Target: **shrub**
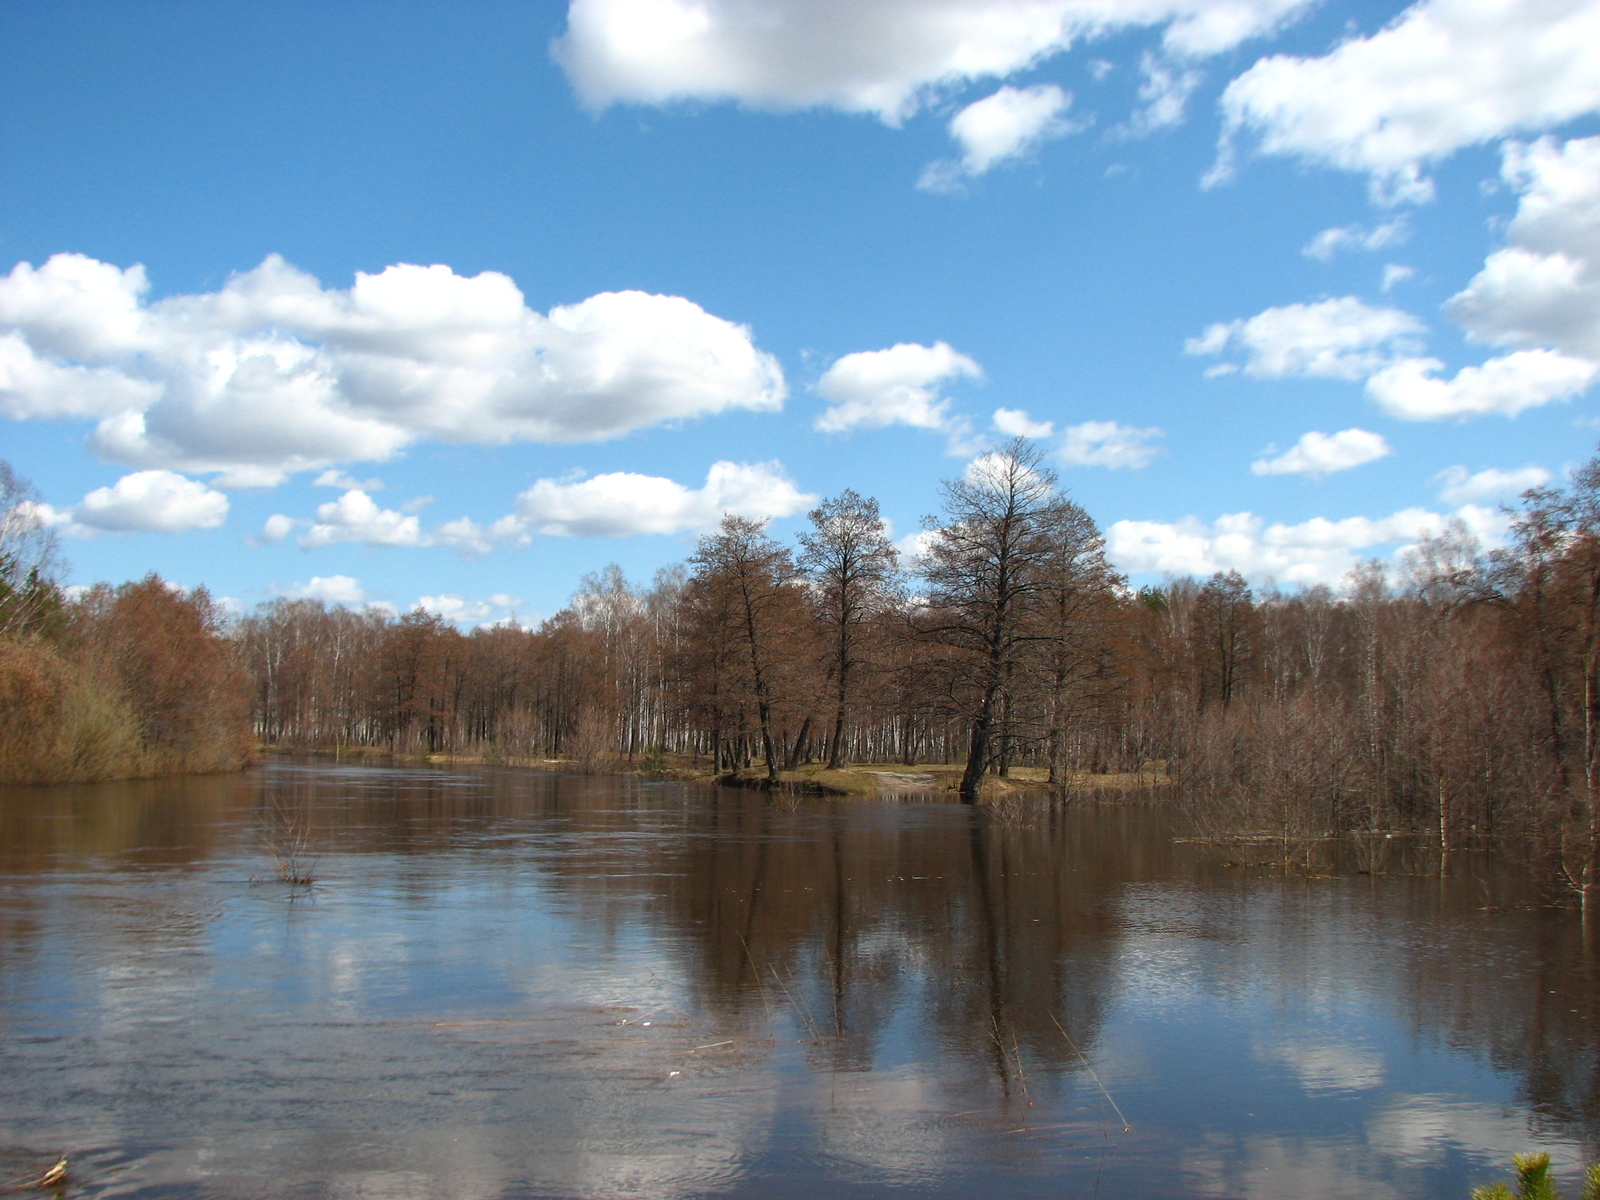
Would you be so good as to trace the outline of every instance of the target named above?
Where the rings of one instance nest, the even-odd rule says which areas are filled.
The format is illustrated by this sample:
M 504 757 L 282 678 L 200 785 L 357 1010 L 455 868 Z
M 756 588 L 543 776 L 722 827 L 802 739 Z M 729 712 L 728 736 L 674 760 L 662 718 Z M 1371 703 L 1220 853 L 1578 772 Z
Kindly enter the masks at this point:
M 64 658 L 56 648 L 38 638 L 0 637 L 0 783 L 55 783 L 124 778 L 143 773 L 145 761 L 136 717 L 114 682 Z

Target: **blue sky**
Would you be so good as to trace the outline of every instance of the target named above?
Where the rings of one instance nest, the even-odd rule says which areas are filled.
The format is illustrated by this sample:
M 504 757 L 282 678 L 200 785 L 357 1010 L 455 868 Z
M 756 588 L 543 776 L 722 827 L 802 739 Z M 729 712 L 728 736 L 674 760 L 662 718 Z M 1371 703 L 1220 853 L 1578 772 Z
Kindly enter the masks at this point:
M 1134 580 L 1236 567 L 1258 582 L 1335 583 L 1358 558 L 1390 558 L 1455 516 L 1491 545 L 1505 527 L 1497 505 L 1593 454 L 1600 337 L 1600 2 L 1471 0 L 1346 5 L 1280 0 L 581 0 L 570 4 L 34 4 L 0 7 L 0 453 L 39 488 L 80 583 L 158 573 L 251 604 L 282 594 L 433 607 L 468 622 L 553 613 L 585 573 L 615 560 L 637 581 L 681 558 L 725 509 L 767 518 L 787 538 L 816 499 L 849 487 L 878 496 L 900 539 L 939 505 L 938 484 L 1009 433 L 1031 431 Z

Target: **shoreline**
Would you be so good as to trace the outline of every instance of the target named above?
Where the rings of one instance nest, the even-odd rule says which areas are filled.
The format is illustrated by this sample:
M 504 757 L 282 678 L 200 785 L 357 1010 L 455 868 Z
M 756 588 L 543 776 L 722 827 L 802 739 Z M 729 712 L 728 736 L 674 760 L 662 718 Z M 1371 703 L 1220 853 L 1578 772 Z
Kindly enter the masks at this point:
M 598 776 L 633 776 L 656 782 L 683 782 L 839 798 L 884 799 L 956 795 L 964 764 L 855 764 L 835 770 L 815 763 L 780 772 L 776 784 L 768 780 L 764 766 L 717 774 L 679 755 L 652 765 L 618 758 L 605 769 L 583 769 L 578 760 L 471 753 L 438 754 L 393 752 L 380 747 L 297 747 L 264 744 L 256 751 L 261 758 L 307 756 L 345 761 L 504 767 L 558 773 L 588 774 Z M 1008 777 L 986 776 L 983 788 L 984 800 L 1033 795 L 1069 795 L 1084 792 L 1153 793 L 1169 785 L 1164 765 L 1158 764 L 1139 771 L 1101 774 L 1083 771 L 1069 772 L 1065 783 L 1050 784 L 1045 768 L 1015 767 Z

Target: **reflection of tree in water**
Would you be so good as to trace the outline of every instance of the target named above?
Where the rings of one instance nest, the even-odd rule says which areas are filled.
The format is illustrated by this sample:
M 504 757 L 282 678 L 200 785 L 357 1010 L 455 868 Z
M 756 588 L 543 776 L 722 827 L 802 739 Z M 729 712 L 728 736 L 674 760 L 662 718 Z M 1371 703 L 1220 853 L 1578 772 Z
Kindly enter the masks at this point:
M 1068 826 L 1059 820 L 997 825 L 986 813 L 951 807 L 922 820 L 859 804 L 817 805 L 789 811 L 750 793 L 723 791 L 692 812 L 684 837 L 660 847 L 672 859 L 649 873 L 652 920 L 671 928 L 689 960 L 683 973 L 700 1006 L 727 1028 L 748 1028 L 771 1007 L 793 1007 L 799 1028 L 814 1035 L 813 1062 L 835 1070 L 869 1070 L 884 1054 L 896 1020 L 927 1022 L 947 1061 L 987 1072 L 1006 1095 L 1020 1090 L 1019 1060 L 1076 1065 L 1077 1059 L 1052 1017 L 1081 1044 L 1092 1041 L 1103 988 L 1100 946 L 1112 935 L 1113 911 L 1104 902 L 1100 866 L 1117 861 L 1104 847 L 1066 845 Z
M 986 809 L 823 802 L 786 806 L 756 793 L 517 773 L 316 769 L 0 792 L 0 872 L 17 880 L 36 872 L 123 861 L 182 870 L 223 853 L 275 804 L 307 814 L 312 852 L 334 876 L 339 855 L 382 856 L 409 903 L 424 905 L 459 881 L 464 865 L 479 873 L 534 873 L 565 910 L 613 932 L 643 923 L 677 961 L 693 1006 L 731 1035 L 768 1030 L 767 1008 L 803 1013 L 795 1025 L 818 1033 L 807 1054 L 821 1071 L 856 1072 L 898 1064 L 908 1052 L 938 1055 L 939 1077 L 953 1094 L 1037 1095 L 1080 1062 L 1051 1017 L 1092 1057 L 1120 949 L 1139 928 L 1138 894 L 1170 925 L 1184 895 L 1198 898 L 1179 923 L 1186 943 L 1204 943 L 1202 987 L 1224 991 L 1247 979 L 1301 1000 L 1321 988 L 1389 997 L 1420 1043 L 1461 1050 L 1510 1075 L 1537 1118 L 1600 1142 L 1600 949 L 1572 916 L 1523 906 L 1509 867 L 1503 877 L 1465 854 L 1450 878 L 1298 879 L 1226 868 L 1205 849 L 1173 845 L 1161 813 L 1136 806 L 1051 810 L 1019 820 Z M 11 887 L 0 917 L 5 955 L 33 953 L 42 935 L 24 887 Z
M 1591 1152 L 1600 1151 L 1600 939 L 1567 914 L 1555 919 L 1529 919 L 1530 913 L 1476 913 L 1453 906 L 1438 913 L 1438 936 L 1416 945 L 1410 968 L 1410 1011 L 1417 1037 L 1475 1053 L 1519 1080 L 1518 1097 L 1551 1130 L 1576 1129 L 1589 1143 Z

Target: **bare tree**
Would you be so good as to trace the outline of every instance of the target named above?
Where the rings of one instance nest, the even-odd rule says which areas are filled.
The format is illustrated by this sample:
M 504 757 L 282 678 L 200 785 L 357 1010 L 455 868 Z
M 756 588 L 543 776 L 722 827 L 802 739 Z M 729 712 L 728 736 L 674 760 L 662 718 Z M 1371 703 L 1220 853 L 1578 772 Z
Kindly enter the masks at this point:
M 52 525 L 46 520 L 40 497 L 29 481 L 16 474 L 8 462 L 0 458 L 0 634 L 15 634 L 32 631 L 47 623 L 51 614 L 61 609 L 61 597 L 56 578 L 60 567 L 58 541 Z
M 778 780 L 779 758 L 773 732 L 779 670 L 784 654 L 783 640 L 798 611 L 800 597 L 794 585 L 797 576 L 789 552 L 765 534 L 765 523 L 726 513 L 717 533 L 702 537 L 691 561 L 695 569 L 691 583 L 707 602 L 726 612 L 741 644 L 750 693 L 755 703 L 762 751 L 770 783 Z
M 1054 473 L 1043 467 L 1040 451 L 1020 437 L 974 461 L 963 476 L 944 484 L 946 521 L 929 520 L 930 537 L 922 570 L 934 616 L 927 632 L 960 654 L 951 660 L 961 676 L 953 680 L 952 697 L 964 707 L 969 733 L 967 759 L 959 794 L 966 804 L 978 801 L 984 773 L 1009 749 L 1011 690 L 1027 648 L 1039 636 L 1031 619 L 1051 561 L 1058 500 Z
M 835 770 L 843 765 L 845 728 L 855 699 L 855 686 L 864 662 L 864 642 L 873 622 L 891 604 L 898 556 L 887 536 L 876 498 L 863 498 L 851 489 L 824 503 L 809 514 L 814 529 L 799 536 L 803 551 L 798 565 L 815 587 L 815 614 L 827 637 L 827 668 L 835 710 L 828 752 L 828 766 Z
M 1117 596 L 1125 580 L 1108 564 L 1100 531 L 1083 507 L 1063 498 L 1054 506 L 1035 615 L 1038 639 L 1033 662 L 1051 785 L 1062 785 L 1068 738 L 1107 717 L 1105 704 L 1122 683 L 1115 645 L 1117 624 L 1121 616 Z

